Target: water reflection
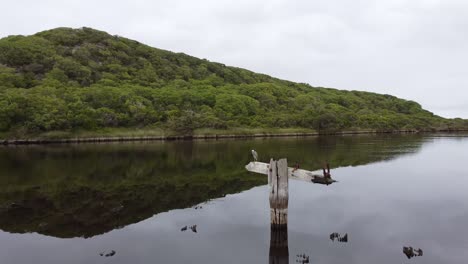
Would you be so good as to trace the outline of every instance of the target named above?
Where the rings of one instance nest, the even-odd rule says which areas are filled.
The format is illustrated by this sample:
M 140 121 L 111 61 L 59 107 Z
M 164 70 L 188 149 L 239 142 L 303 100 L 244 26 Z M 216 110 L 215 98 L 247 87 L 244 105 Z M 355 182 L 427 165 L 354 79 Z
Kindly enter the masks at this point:
M 424 256 L 410 260 L 415 263 L 422 261 L 426 264 L 451 263 L 463 263 L 467 259 L 468 231 L 464 226 L 468 220 L 466 167 L 462 166 L 439 166 L 449 161 L 459 165 L 465 162 L 468 139 L 427 137 L 407 140 L 369 137 L 350 142 L 339 139 L 320 145 L 316 139 L 278 141 L 274 140 L 218 142 L 200 142 L 186 148 L 179 145 L 171 147 L 163 144 L 109 145 L 80 145 L 67 150 L 62 147 L 18 148 L 0 149 L 0 203 L 3 208 L 0 217 L 0 228 L 9 232 L 0 231 L 0 263 L 5 264 L 27 263 L 68 264 L 111 262 L 115 264 L 136 263 L 265 263 L 270 261 L 271 230 L 266 176 L 244 173 L 244 166 L 251 158 L 250 150 L 254 147 L 264 157 L 263 151 L 271 151 L 266 156 L 275 155 L 298 160 L 303 168 L 314 168 L 314 160 L 319 160 L 315 168 L 320 169 L 323 160 L 328 160 L 333 167 L 333 176 L 341 183 L 327 186 L 298 181 L 290 181 L 288 241 L 289 262 L 304 261 L 308 255 L 311 263 L 380 263 L 385 264 L 404 263 L 407 258 L 402 251 L 402 246 L 424 249 Z M 332 242 L 328 237 L 333 231 L 344 237 L 347 231 L 351 243 Z M 152 191 L 165 184 L 174 186 L 174 191 L 161 195 Z M 440 181 L 440 176 L 449 173 L 457 183 Z M 313 153 L 317 145 L 324 150 L 303 158 L 310 164 L 300 161 L 304 153 Z M 209 194 L 210 186 L 223 186 L 218 193 Z M 117 253 L 109 258 L 99 256 L 100 252 L 110 253 L 112 249 Z M 87 236 L 92 238 L 56 239 L 57 234 L 62 237 Z M 198 186 L 189 194 L 177 191 Z M 345 167 L 357 161 L 367 166 Z M 197 234 L 187 228 L 198 223 Z M 243 183 L 233 187 L 228 181 Z M 191 154 L 179 153 L 184 149 L 190 150 Z M 46 208 L 42 212 L 33 208 Z M 203 205 L 202 211 L 194 208 Z M 323 152 L 326 157 L 315 155 Z M 186 225 L 187 231 L 179 231 Z M 236 155 L 228 154 L 232 150 Z
M 270 238 L 269 259 L 269 264 L 285 264 L 289 263 L 289 259 L 288 236 L 288 232 L 287 227 L 283 228 L 271 228 Z
M 424 139 L 418 136 L 401 137 L 340 137 L 228 141 L 150 143 L 100 144 L 15 147 L 4 147 L 0 149 L 0 229 L 11 232 L 36 232 L 57 237 L 90 237 L 140 221 L 158 213 L 179 208 L 186 208 L 211 199 L 242 191 L 266 183 L 266 177 L 246 173 L 242 167 L 251 158 L 250 154 L 252 147 L 261 152 L 263 157 L 278 156 L 300 161 L 304 167 L 316 169 L 320 168 L 322 163 L 317 157 L 330 161 L 337 167 L 362 164 L 391 159 L 404 154 L 413 153 L 419 149 Z

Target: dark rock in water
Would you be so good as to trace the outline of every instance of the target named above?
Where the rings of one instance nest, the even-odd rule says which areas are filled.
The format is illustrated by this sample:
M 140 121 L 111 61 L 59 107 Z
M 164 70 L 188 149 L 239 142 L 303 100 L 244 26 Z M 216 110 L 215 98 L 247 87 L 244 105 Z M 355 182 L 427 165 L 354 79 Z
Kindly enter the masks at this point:
M 330 239 L 333 241 L 340 236 L 339 235 L 339 234 L 335 232 L 331 234 L 330 235 Z
M 114 256 L 116 253 L 116 251 L 112 250 L 108 253 L 103 252 L 99 253 L 100 256 L 109 257 Z
M 418 250 L 414 250 L 417 254 L 417 256 L 423 256 L 423 252 L 422 249 L 419 248 Z
M 413 256 L 414 258 L 414 252 L 412 247 L 403 247 L 403 253 L 408 257 L 406 258 L 411 259 Z
M 410 259 L 417 256 L 423 256 L 423 252 L 422 249 L 418 248 L 419 249 L 413 249 L 413 247 L 405 247 L 404 245 L 403 249 L 403 253 Z
M 346 233 L 343 237 L 339 238 L 339 242 L 348 242 L 348 234 Z
M 180 230 L 182 231 L 186 231 L 187 230 L 187 226 L 185 226 Z
M 193 232 L 197 233 L 197 225 L 192 225 L 194 226 L 190 226 L 190 228 Z
M 305 254 L 301 254 L 299 255 L 295 255 L 299 258 L 295 261 L 298 263 L 307 264 L 305 263 L 310 263 L 309 256 Z
M 338 242 L 346 242 L 344 243 L 348 242 L 348 236 L 347 232 L 344 236 L 342 236 L 339 234 L 335 232 L 331 234 L 330 235 L 330 239 L 333 241 L 335 241 L 336 238 Z

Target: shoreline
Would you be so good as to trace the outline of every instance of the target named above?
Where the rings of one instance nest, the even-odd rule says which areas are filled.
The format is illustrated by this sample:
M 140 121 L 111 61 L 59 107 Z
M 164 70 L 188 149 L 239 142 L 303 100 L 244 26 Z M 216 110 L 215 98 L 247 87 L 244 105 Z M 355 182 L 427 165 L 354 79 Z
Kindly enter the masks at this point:
M 87 143 L 123 142 L 142 141 L 166 141 L 189 140 L 210 140 L 244 138 L 260 138 L 283 137 L 298 137 L 321 136 L 353 135 L 378 134 L 412 134 L 435 133 L 448 133 L 467 132 L 468 129 L 451 130 L 445 129 L 447 130 L 403 130 L 381 131 L 372 130 L 352 131 L 325 132 L 315 132 L 281 133 L 269 133 L 235 134 L 206 134 L 178 136 L 136 136 L 132 137 L 127 136 L 117 137 L 81 137 L 57 139 L 0 139 L 0 145 L 8 146 L 9 145 L 33 145 L 56 144 Z

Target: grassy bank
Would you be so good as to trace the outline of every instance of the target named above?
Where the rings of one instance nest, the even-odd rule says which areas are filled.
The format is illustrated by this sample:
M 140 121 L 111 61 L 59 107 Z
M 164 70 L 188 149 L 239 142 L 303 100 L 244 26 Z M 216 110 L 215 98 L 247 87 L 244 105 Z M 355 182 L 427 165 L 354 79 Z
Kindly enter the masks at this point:
M 359 129 L 336 131 L 323 131 L 319 132 L 311 129 L 297 128 L 275 128 L 271 129 L 265 128 L 257 128 L 253 129 L 247 128 L 239 128 L 223 130 L 209 129 L 199 129 L 188 135 L 175 134 L 174 132 L 156 128 L 131 129 L 117 128 L 109 129 L 109 128 L 91 131 L 55 131 L 32 135 L 23 135 L 19 138 L 18 135 L 0 134 L 0 144 L 8 145 L 25 144 L 71 143 L 102 142 L 135 141 L 164 140 L 178 140 L 183 139 L 187 140 L 206 139 L 247 138 L 245 137 L 283 137 L 306 136 L 333 135 L 372 134 L 395 133 L 418 133 L 459 132 L 468 131 L 468 129 L 455 129 L 449 130 L 445 129 L 433 130 L 394 130 L 388 131 L 363 129 Z
M 244 136 L 255 135 L 285 134 L 304 134 L 317 133 L 316 131 L 311 129 L 295 128 L 275 129 L 265 128 L 244 128 L 222 129 L 199 129 L 195 130 L 190 134 L 182 134 L 171 131 L 158 128 L 105 128 L 97 130 L 89 131 L 84 130 L 68 131 L 52 131 L 34 134 L 2 133 L 0 135 L 0 140 L 45 140 L 78 139 L 101 138 L 159 138 L 163 139 L 167 138 L 192 137 L 215 136 L 232 135 Z

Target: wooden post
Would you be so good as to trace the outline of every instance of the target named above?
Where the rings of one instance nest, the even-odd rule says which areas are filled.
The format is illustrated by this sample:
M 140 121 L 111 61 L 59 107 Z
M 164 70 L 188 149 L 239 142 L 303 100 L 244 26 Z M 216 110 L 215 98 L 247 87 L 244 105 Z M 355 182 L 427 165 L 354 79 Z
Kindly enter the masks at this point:
M 271 229 L 287 229 L 288 200 L 288 168 L 286 159 L 280 159 L 279 161 L 275 161 L 271 158 L 268 170 L 269 194 L 270 209 L 271 219 Z

